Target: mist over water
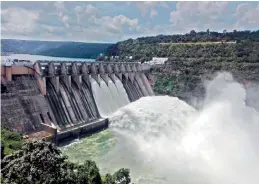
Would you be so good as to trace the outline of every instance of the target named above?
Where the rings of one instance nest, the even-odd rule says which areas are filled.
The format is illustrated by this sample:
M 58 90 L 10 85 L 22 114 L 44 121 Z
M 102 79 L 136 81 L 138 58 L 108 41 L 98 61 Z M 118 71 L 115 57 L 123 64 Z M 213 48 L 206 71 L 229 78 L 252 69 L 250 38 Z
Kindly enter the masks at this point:
M 207 184 L 257 184 L 259 179 L 259 146 L 258 142 L 259 138 L 259 114 L 253 108 L 246 106 L 244 100 L 246 96 L 246 92 L 242 86 L 233 80 L 231 74 L 227 73 L 221 73 L 212 81 L 207 86 L 207 97 L 201 110 L 197 111 L 186 103 L 175 97 L 161 96 L 144 97 L 120 109 L 110 117 L 110 128 L 113 135 L 106 140 L 113 141 L 115 147 L 107 149 L 107 153 L 95 160 L 103 171 L 113 171 L 122 167 L 127 167 L 131 169 L 131 175 L 135 183 L 148 183 Z M 78 154 L 77 158 L 81 158 Z
M 111 126 L 114 131 L 126 137 L 126 140 L 130 142 L 134 141 L 136 145 L 136 150 L 141 150 L 138 156 L 148 160 L 154 167 L 156 173 L 159 173 L 166 178 L 167 182 L 188 183 L 205 183 L 210 184 L 222 183 L 227 184 L 231 183 L 240 184 L 244 184 L 248 183 L 253 184 L 258 183 L 259 175 L 259 146 L 256 141 L 259 140 L 259 115 L 253 108 L 247 107 L 244 101 L 246 96 L 245 90 L 242 86 L 233 80 L 232 76 L 228 73 L 222 73 L 216 77 L 213 81 L 208 84 L 207 95 L 203 109 L 199 113 L 182 101 L 176 98 L 166 96 L 146 97 L 119 110 L 111 119 Z

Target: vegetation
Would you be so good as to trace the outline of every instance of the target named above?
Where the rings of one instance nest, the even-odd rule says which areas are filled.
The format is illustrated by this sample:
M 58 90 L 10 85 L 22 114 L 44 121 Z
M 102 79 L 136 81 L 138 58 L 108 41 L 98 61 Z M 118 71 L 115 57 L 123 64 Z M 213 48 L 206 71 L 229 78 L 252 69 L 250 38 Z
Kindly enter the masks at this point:
M 17 151 L 12 154 L 5 157 L 4 158 L 1 163 L 2 169 L 1 171 L 2 175 L 3 183 L 17 183 L 21 184 L 25 183 L 46 184 L 113 184 L 117 183 L 122 184 L 129 184 L 131 181 L 128 169 L 121 169 L 112 175 L 111 174 L 107 174 L 103 177 L 100 176 L 99 170 L 95 163 L 95 162 L 87 160 L 84 164 L 80 165 L 67 161 L 67 157 L 62 155 L 60 150 L 55 147 L 52 143 L 41 141 L 37 142 L 29 143 L 24 144 L 21 150 Z
M 161 35 L 149 37 L 143 37 L 135 39 L 129 39 L 115 44 L 108 48 L 106 55 L 111 56 L 118 55 L 122 60 L 129 61 L 126 56 L 131 56 L 134 58 L 130 61 L 138 61 L 143 62 L 151 60 L 154 57 L 167 57 L 168 59 L 166 63 L 162 65 L 153 66 L 152 73 L 156 75 L 157 79 L 154 87 L 154 91 L 159 94 L 163 94 L 176 96 L 189 102 L 191 98 L 202 99 L 205 94 L 205 88 L 203 84 L 204 80 L 212 78 L 214 73 L 218 71 L 230 71 L 238 81 L 245 84 L 248 81 L 259 82 L 259 31 L 236 31 L 228 32 L 224 29 L 223 33 L 213 32 L 209 30 L 197 33 L 193 30 L 189 33 L 182 35 Z
M 1 127 L 1 158 L 3 158 L 5 154 L 6 155 L 12 154 L 14 152 L 21 149 L 24 142 L 25 142 L 22 136 L 22 134 L 10 131 L 7 129 L 3 127 Z
M 259 47 L 259 30 L 254 32 L 248 31 L 237 31 L 221 33 L 215 32 L 203 32 L 193 33 L 193 29 L 189 34 L 181 35 L 161 35 L 150 37 L 143 37 L 135 39 L 129 39 L 125 41 L 119 42 L 109 47 L 106 53 L 109 56 L 113 56 L 117 55 L 124 59 L 128 56 L 133 56 L 133 60 L 145 61 L 150 60 L 154 57 L 172 57 L 195 58 L 206 57 L 204 58 L 219 57 L 225 57 L 232 58 L 233 61 L 237 58 L 241 58 L 247 61 L 255 62 L 258 61 L 259 55 L 258 51 Z M 227 43 L 224 41 L 232 41 L 232 43 Z M 180 43 L 182 44 L 175 44 Z M 216 43 L 218 44 L 211 44 Z
M 159 94 L 164 94 L 178 97 L 191 103 L 191 98 L 197 98 L 198 100 L 202 100 L 205 94 L 205 87 L 203 81 L 212 79 L 216 72 L 225 71 L 231 72 L 236 80 L 243 84 L 248 85 L 246 84 L 251 83 L 250 88 L 253 88 L 253 83 L 255 84 L 259 82 L 259 62 L 248 62 L 240 60 L 232 60 L 229 58 L 217 58 L 169 58 L 167 62 L 163 65 L 159 65 L 154 67 L 152 73 L 158 76 L 154 87 L 154 91 Z
M 112 44 L 100 43 L 85 43 L 75 42 L 45 41 L 37 41 L 21 40 L 5 39 L 1 39 L 1 46 L 2 44 L 1 51 L 3 53 L 7 53 L 9 52 L 14 53 L 42 55 L 49 56 L 59 57 L 80 58 L 84 58 L 95 59 L 101 53 L 105 52 L 105 50 Z

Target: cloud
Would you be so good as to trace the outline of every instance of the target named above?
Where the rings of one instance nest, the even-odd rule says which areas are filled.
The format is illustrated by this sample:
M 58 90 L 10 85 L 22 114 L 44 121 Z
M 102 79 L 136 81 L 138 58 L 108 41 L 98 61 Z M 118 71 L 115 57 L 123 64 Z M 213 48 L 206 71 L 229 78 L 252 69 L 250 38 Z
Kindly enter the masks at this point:
M 7 32 L 17 34 L 25 34 L 33 32 L 35 30 L 37 21 L 39 18 L 39 12 L 26 10 L 25 9 L 17 8 L 13 7 L 15 8 L 10 7 L 12 8 L 3 9 L 1 12 L 1 19 L 2 24 L 1 26 L 3 35 L 4 34 Z
M 155 10 L 151 10 L 150 14 L 150 18 L 152 18 L 158 15 L 158 12 Z
M 98 15 L 98 9 L 90 4 L 86 4 L 88 5 L 76 6 L 74 10 L 75 10 L 77 18 L 77 22 L 80 24 L 81 24 L 83 23 L 81 22 L 86 20 L 82 18 L 87 18 L 88 16 L 90 20 L 93 17 L 97 17 Z
M 62 1 L 58 1 L 54 2 L 54 7 L 55 5 L 56 9 L 60 10 L 64 10 L 65 8 L 64 2 Z
M 193 29 L 197 31 L 205 31 L 208 29 L 222 32 L 225 28 L 229 31 L 235 29 L 239 30 L 250 29 L 258 29 L 259 21 L 259 3 L 254 3 L 246 2 L 234 4 L 230 2 L 179 2 L 175 3 L 167 2 L 112 2 L 103 3 L 95 2 L 90 3 L 84 2 L 38 2 L 32 5 L 30 2 L 3 2 L 1 9 L 1 23 L 2 37 L 8 38 L 29 39 L 56 40 L 72 41 L 103 42 L 115 41 L 142 36 L 147 36 L 165 34 L 186 33 Z M 141 12 L 140 16 L 137 12 Z
M 144 2 L 136 2 L 136 6 L 141 12 L 142 16 L 146 16 L 148 12 L 150 12 L 150 16 L 151 18 L 157 15 L 159 13 L 156 10 L 156 8 L 160 7 L 167 8 L 168 8 L 168 7 L 167 3 L 163 2 L 150 1 L 146 1 Z
M 170 20 L 172 24 L 172 26 L 178 27 L 183 31 L 187 32 L 192 29 L 204 30 L 208 28 L 216 30 L 217 29 L 223 29 L 225 28 L 224 21 L 225 17 L 229 10 L 228 7 L 228 2 L 215 2 L 209 1 L 207 2 L 178 2 L 176 5 L 176 10 L 171 12 L 170 15 Z
M 114 34 L 123 33 L 123 31 L 132 30 L 136 30 L 138 25 L 138 19 L 131 19 L 125 16 L 126 15 L 106 16 L 101 16 L 98 9 L 92 5 L 90 4 L 86 4 L 88 5 L 76 6 L 75 9 L 77 20 L 78 24 L 79 24 L 83 27 L 91 25 L 93 28 L 100 29 L 105 32 L 109 32 Z
M 66 25 L 64 26 L 69 27 L 68 21 L 69 19 L 67 15 L 63 15 L 65 16 L 62 16 L 62 22 Z
M 70 27 L 70 18 L 68 14 L 68 10 L 66 10 L 65 5 L 63 1 L 56 1 L 58 2 L 54 2 L 54 5 L 56 9 L 57 16 L 58 16 L 60 21 L 68 28 Z
M 258 29 L 259 25 L 259 4 L 258 2 L 257 6 L 253 6 L 250 4 L 246 3 L 242 3 L 237 6 L 235 14 L 237 21 L 235 25 L 236 27 L 240 29 L 244 29 L 248 27 L 255 29 Z

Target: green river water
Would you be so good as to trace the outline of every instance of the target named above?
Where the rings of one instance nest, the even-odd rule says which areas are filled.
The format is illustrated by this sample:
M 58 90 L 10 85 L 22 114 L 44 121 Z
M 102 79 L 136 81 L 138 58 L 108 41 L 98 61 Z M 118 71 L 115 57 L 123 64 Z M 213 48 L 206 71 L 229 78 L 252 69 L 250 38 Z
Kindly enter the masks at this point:
M 63 153 L 63 154 L 67 155 L 69 160 L 76 163 L 82 164 L 86 160 L 91 160 L 95 161 L 100 169 L 101 174 L 112 173 L 116 171 L 121 168 L 129 168 L 131 177 L 133 182 L 140 183 L 150 183 L 151 180 L 153 184 L 154 183 L 164 183 L 163 181 L 164 179 L 154 175 L 153 169 L 145 160 L 138 157 L 135 152 L 136 150 L 133 151 L 134 144 L 127 144 L 127 146 L 123 143 L 125 138 L 108 129 L 101 132 L 93 135 L 73 142 L 68 145 L 60 147 Z

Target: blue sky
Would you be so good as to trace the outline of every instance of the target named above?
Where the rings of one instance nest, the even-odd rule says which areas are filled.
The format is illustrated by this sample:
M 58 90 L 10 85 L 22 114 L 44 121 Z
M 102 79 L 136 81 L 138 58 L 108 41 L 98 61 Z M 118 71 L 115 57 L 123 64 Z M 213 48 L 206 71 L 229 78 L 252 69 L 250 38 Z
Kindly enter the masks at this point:
M 154 2 L 92 2 L 60 2 L 1 2 L 1 28 L 2 38 L 8 38 L 38 40 L 53 40 L 70 41 L 93 42 L 115 42 L 131 38 L 136 38 L 142 36 L 148 36 L 162 34 L 179 34 L 186 33 L 193 29 L 197 31 L 205 31 L 208 29 L 221 32 L 225 29 L 231 31 L 235 29 L 240 30 L 254 30 L 259 29 L 259 2 L 214 2 L 210 1 L 206 2 L 164 2 L 160 1 Z

